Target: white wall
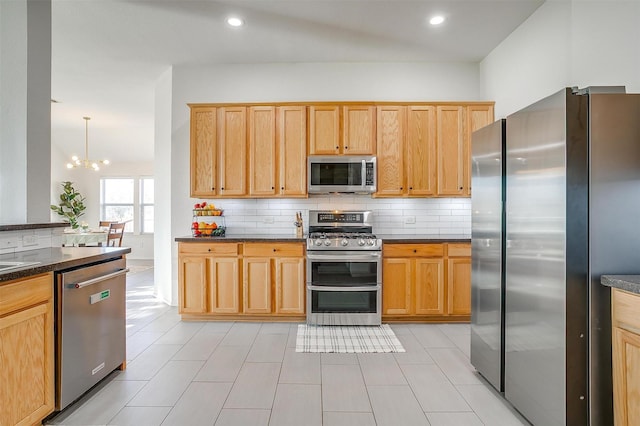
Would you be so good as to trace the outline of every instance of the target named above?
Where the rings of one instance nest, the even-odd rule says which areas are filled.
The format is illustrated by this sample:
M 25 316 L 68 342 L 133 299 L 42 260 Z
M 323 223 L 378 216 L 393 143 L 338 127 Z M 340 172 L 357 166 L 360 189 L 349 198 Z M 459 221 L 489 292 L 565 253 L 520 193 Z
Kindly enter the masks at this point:
M 626 85 L 628 93 L 640 93 L 640 50 L 637 46 L 640 36 L 640 2 L 633 0 L 548 0 L 536 12 L 497 47 L 480 63 L 480 96 L 496 101 L 495 118 L 503 117 L 565 87 L 578 86 Z
M 343 100 L 398 101 L 479 100 L 478 64 L 460 63 L 293 63 L 289 64 L 243 64 L 199 66 L 174 66 L 170 77 L 172 110 L 169 115 L 164 109 L 156 110 L 156 124 L 171 119 L 171 145 L 166 146 L 160 133 L 156 133 L 156 167 L 171 175 L 171 210 L 157 209 L 157 223 L 167 223 L 160 215 L 170 215 L 170 230 L 162 229 L 163 250 L 166 250 L 164 232 L 171 232 L 169 240 L 179 236 L 190 235 L 191 210 L 196 200 L 189 198 L 189 109 L 186 103 L 235 102 L 337 101 Z M 311 197 L 307 200 L 213 200 L 227 210 L 229 233 L 241 233 L 293 234 L 294 211 L 301 210 L 307 215 L 309 208 L 368 208 L 375 209 L 381 232 L 432 233 L 470 233 L 470 203 L 466 200 L 377 200 L 362 196 L 342 198 L 328 197 Z M 156 293 L 172 304 L 177 304 L 177 245 L 172 241 L 170 272 L 161 276 L 172 276 L 172 281 L 156 280 Z M 404 225 L 404 216 L 416 216 L 416 224 Z M 158 156 L 171 155 L 171 160 L 158 165 Z M 265 216 L 273 216 L 274 225 L 264 226 Z M 158 86 L 163 87 L 168 82 L 164 78 Z M 166 150 L 161 155 L 159 149 Z

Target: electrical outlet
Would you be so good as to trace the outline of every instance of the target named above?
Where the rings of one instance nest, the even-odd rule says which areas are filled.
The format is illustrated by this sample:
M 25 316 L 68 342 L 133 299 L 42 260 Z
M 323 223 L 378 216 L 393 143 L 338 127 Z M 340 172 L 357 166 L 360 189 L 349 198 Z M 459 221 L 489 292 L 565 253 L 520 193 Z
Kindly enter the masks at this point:
M 24 235 L 22 238 L 22 246 L 31 246 L 36 245 L 38 244 L 36 235 Z
M 0 239 L 0 249 L 17 248 L 18 246 L 18 238 L 16 237 L 11 237 L 7 238 L 4 238 Z
M 404 219 L 404 223 L 407 224 L 414 224 L 416 223 L 416 219 L 415 216 L 405 216 Z
M 267 216 L 263 217 L 263 223 L 266 224 L 273 224 L 274 222 L 274 217 L 272 216 Z

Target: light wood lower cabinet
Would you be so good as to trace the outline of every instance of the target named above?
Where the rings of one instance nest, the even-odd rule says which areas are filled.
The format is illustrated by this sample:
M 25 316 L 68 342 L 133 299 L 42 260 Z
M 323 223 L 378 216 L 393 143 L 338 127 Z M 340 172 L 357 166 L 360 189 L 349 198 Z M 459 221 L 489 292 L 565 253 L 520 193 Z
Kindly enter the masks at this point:
M 21 280 L 10 281 L 0 285 L 0 385 L 0 425 L 26 425 L 39 424 L 54 408 L 54 332 L 53 309 L 53 275 L 49 273 Z
M 395 244 L 383 244 L 383 283 L 382 292 L 383 306 L 382 310 L 383 320 L 445 320 L 468 321 L 470 317 L 471 279 L 471 253 L 470 244 L 464 243 L 422 244 L 399 243 Z
M 237 316 L 302 317 L 305 313 L 305 266 L 304 247 L 302 243 L 179 243 L 179 311 L 184 318 L 196 318 L 222 316 Z
M 613 378 L 614 422 L 616 426 L 640 425 L 640 315 L 640 295 L 635 294 L 612 288 L 612 314 Z
M 209 313 L 236 314 L 240 312 L 240 278 L 238 252 L 238 243 L 191 243 L 187 244 L 179 244 L 178 268 L 179 290 L 179 314 L 202 314 Z

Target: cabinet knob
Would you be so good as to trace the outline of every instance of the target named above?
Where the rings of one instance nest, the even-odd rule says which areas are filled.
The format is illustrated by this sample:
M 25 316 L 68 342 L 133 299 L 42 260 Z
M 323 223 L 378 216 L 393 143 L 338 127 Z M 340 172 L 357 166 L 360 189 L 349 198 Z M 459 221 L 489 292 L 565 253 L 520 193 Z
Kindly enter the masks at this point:
M 348 148 L 348 146 L 345 146 L 344 149 L 347 150 Z
M 215 190 L 215 187 L 212 187 L 211 189 L 212 191 Z
M 334 147 L 336 148 L 337 151 L 339 148 L 339 146 Z
M 417 253 L 417 249 L 414 249 L 413 252 L 416 253 Z
M 274 190 L 275 189 L 272 185 L 271 189 Z
M 281 190 L 284 190 L 284 187 L 281 187 Z
M 409 186 L 409 190 L 412 190 L 414 188 L 410 187 Z
M 403 190 L 403 187 L 400 187 L 400 190 Z
M 211 252 L 211 249 L 209 247 L 208 252 Z
M 222 187 L 221 190 L 224 190 L 224 187 Z
M 278 250 L 274 248 L 273 251 L 274 252 L 276 252 Z
M 462 185 L 459 189 L 462 190 L 463 190 L 463 189 Z

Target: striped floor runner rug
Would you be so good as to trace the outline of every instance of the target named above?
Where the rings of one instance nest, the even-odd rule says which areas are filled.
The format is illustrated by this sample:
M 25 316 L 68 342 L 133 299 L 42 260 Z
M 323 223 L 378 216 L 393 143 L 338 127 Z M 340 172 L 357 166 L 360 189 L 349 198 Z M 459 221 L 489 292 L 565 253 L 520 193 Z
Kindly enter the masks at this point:
M 405 352 L 404 348 L 389 325 L 385 324 L 378 326 L 314 326 L 302 324 L 297 327 L 296 352 L 326 353 L 376 353 Z

